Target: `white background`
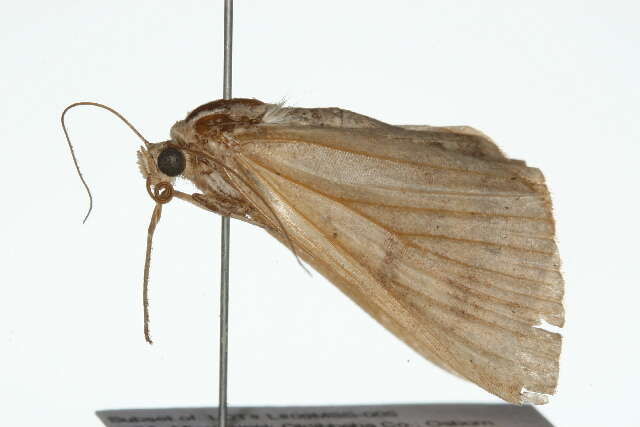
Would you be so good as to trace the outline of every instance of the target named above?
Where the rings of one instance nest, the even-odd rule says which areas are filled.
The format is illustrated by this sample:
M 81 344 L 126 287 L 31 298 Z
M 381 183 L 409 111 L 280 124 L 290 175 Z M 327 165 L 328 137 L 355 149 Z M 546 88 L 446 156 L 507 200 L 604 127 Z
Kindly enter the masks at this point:
M 88 200 L 74 169 L 58 120 L 63 107 L 74 101 L 94 100 L 121 110 L 152 142 L 167 139 L 170 126 L 199 104 L 222 97 L 222 1 L 16 1 L 6 5 L 0 18 L 2 175 L 0 325 L 0 425 L 13 426 L 99 426 L 93 410 L 106 408 L 216 405 L 217 379 L 219 217 L 175 200 L 165 207 L 156 235 L 151 273 L 151 325 L 156 344 L 148 347 L 142 336 L 141 284 L 146 230 L 153 206 L 136 165 L 137 138 L 113 116 L 102 110 L 83 107 L 68 114 L 70 131 L 84 173 L 95 195 L 95 210 L 85 226 L 81 224 Z M 639 265 L 640 108 L 638 3 L 633 1 L 385 1 L 235 1 L 234 95 L 301 106 L 340 106 L 392 123 L 474 126 L 490 135 L 508 155 L 543 169 L 553 196 L 566 288 L 567 319 L 559 389 L 549 405 L 538 408 L 557 426 L 638 426 L 637 413 Z M 288 250 L 258 228 L 233 220 L 232 231 L 229 397 L 231 405 L 264 405 L 429 402 L 500 402 L 496 397 L 432 366 L 378 325 L 318 274 L 308 277 Z

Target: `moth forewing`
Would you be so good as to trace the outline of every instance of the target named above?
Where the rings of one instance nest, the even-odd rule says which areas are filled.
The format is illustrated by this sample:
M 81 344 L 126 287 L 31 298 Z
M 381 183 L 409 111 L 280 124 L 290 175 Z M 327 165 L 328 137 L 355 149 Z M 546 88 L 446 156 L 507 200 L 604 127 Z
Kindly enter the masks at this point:
M 561 336 L 537 327 L 542 320 L 559 327 L 564 321 L 562 302 L 563 290 L 550 200 L 541 171 L 526 166 L 524 162 L 506 158 L 490 139 L 469 127 L 435 128 L 424 126 L 393 126 L 343 109 L 294 109 L 252 100 L 230 100 L 204 104 L 172 128 L 172 143 L 188 154 L 184 177 L 190 179 L 203 194 L 180 196 L 201 207 L 258 224 L 292 249 L 394 334 L 434 363 L 471 381 L 512 403 L 543 403 L 556 389 Z

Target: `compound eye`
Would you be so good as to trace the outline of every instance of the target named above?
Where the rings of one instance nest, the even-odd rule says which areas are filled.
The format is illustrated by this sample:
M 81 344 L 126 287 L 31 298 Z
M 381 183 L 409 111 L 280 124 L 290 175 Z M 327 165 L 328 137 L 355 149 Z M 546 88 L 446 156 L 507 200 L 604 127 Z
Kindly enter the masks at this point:
M 159 154 L 157 161 L 157 165 L 160 171 L 166 175 L 172 177 L 179 175 L 183 172 L 186 166 L 186 160 L 184 154 L 179 150 L 173 147 L 168 147 Z

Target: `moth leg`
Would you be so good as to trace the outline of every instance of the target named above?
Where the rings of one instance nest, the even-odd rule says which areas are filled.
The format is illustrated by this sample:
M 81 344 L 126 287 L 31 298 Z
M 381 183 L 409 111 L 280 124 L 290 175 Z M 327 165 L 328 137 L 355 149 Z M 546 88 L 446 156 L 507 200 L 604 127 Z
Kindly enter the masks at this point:
M 247 222 L 268 229 L 272 229 L 276 228 L 272 222 L 252 206 L 248 204 L 243 200 L 234 198 L 222 193 L 217 192 L 213 194 L 192 193 L 191 195 L 176 191 L 175 196 L 206 210 L 216 213 L 223 216 L 227 216 Z

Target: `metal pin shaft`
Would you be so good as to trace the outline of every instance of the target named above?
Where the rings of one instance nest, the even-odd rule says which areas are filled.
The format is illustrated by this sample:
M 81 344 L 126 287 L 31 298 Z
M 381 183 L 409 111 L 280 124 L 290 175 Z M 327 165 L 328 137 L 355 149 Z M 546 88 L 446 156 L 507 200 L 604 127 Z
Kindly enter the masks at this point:
M 229 293 L 229 258 L 230 236 L 230 218 L 226 216 L 222 216 L 221 239 L 221 278 L 220 301 L 220 343 L 219 366 L 219 394 L 218 417 L 219 427 L 227 427 L 227 376 L 228 344 L 228 315 Z M 233 0 L 224 0 L 224 63 L 223 86 L 223 99 L 231 99 L 232 85 L 232 41 L 233 19 Z

